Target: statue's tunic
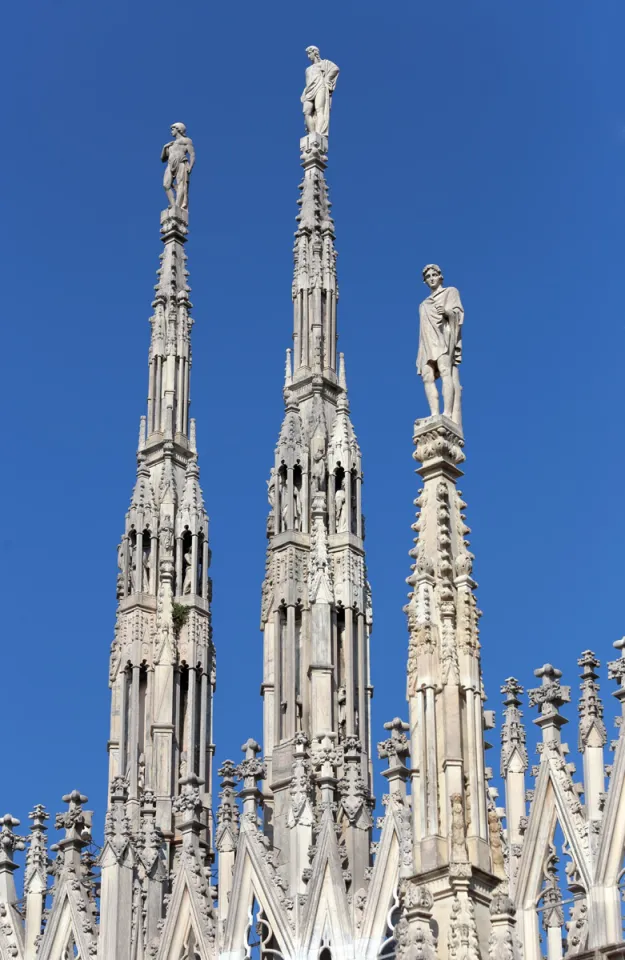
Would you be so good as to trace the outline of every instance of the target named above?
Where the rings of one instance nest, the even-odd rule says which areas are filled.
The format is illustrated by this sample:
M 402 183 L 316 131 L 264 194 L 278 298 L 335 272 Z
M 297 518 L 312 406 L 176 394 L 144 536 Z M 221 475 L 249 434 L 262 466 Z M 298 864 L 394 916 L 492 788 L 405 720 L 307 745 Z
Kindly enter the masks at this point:
M 339 73 L 339 67 L 330 60 L 319 60 L 306 69 L 306 86 L 301 97 L 301 102 L 315 102 L 322 86 L 326 87 L 327 95 L 327 100 L 324 107 L 322 116 L 317 117 L 316 124 L 316 132 L 327 136 L 329 124 L 329 114 L 330 110 L 329 99 L 330 93 L 334 91 Z
M 420 333 L 417 360 L 417 371 L 421 376 L 427 363 L 433 364 L 438 374 L 437 364 L 440 357 L 447 355 L 452 365 L 457 365 L 461 363 L 462 346 L 461 335 L 464 312 L 458 290 L 454 287 L 443 287 L 427 298 L 420 305 Z

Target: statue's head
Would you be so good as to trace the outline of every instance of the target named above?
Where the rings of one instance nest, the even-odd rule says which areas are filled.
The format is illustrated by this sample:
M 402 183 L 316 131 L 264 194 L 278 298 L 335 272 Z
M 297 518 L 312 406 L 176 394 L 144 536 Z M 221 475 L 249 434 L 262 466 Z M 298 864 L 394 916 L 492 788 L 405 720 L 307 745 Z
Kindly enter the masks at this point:
M 318 47 L 314 45 L 311 45 L 306 48 L 306 53 L 309 58 L 313 63 L 320 59 L 320 52 Z
M 178 133 L 183 137 L 186 133 L 186 125 L 181 122 L 177 122 L 171 125 L 171 132 L 175 137 Z
M 422 273 L 423 280 L 432 290 L 442 285 L 444 278 L 440 267 L 435 264 L 428 264 L 423 268 Z

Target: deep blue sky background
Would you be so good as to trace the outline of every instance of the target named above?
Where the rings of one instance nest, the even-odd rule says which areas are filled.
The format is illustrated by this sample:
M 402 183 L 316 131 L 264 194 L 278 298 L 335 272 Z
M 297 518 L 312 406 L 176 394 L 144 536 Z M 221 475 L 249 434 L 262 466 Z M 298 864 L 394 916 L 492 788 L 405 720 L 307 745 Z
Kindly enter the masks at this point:
M 340 346 L 346 353 L 353 418 L 364 455 L 368 559 L 376 613 L 372 647 L 375 731 L 396 714 L 404 715 L 406 632 L 403 614 L 416 490 L 410 426 L 427 408 L 414 368 L 421 265 L 435 260 L 461 292 L 466 308 L 464 382 L 467 459 L 464 489 L 476 561 L 488 706 L 500 709 L 499 684 L 512 673 L 531 686 L 533 668 L 548 660 L 563 668 L 576 696 L 577 655 L 591 646 L 605 663 L 625 626 L 623 607 L 623 230 L 625 223 L 625 90 L 622 50 L 625 10 L 622 0 L 371 2 L 228 4 L 57 0 L 9 5 L 4 14 L 3 76 L 2 383 L 5 441 L 1 486 L 3 779 L 0 806 L 23 819 L 37 801 L 59 811 L 61 794 L 77 786 L 88 795 L 102 825 L 105 803 L 109 649 L 115 618 L 116 549 L 133 484 L 138 423 L 145 408 L 150 305 L 160 246 L 161 150 L 174 120 L 185 120 L 199 155 L 191 186 L 190 278 L 194 311 L 193 413 L 197 419 L 202 483 L 211 520 L 218 679 L 216 710 L 217 762 L 234 755 L 248 735 L 261 739 L 259 603 L 264 561 L 267 477 L 281 420 L 284 352 L 291 335 L 290 290 L 305 47 L 312 42 L 342 67 L 332 114 L 329 178 L 340 257 Z

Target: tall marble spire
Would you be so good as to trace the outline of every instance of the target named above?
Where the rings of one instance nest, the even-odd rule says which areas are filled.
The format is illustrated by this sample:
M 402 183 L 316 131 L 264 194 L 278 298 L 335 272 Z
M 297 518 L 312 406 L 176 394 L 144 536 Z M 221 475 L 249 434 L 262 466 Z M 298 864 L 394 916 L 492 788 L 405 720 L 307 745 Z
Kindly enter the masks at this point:
M 111 795 L 108 819 L 108 844 L 120 863 L 121 837 L 129 835 L 141 846 L 146 836 L 166 839 L 165 871 L 174 848 L 176 804 L 192 782 L 199 799 L 198 827 L 204 845 L 210 845 L 211 823 L 212 699 L 215 680 L 215 657 L 211 634 L 208 523 L 200 486 L 194 421 L 189 419 L 192 322 L 185 248 L 188 228 L 188 164 L 184 158 L 191 148 L 180 123 L 171 128 L 177 138 L 163 150 L 168 163 L 165 182 L 174 203 L 161 213 L 162 250 L 151 319 L 147 415 L 141 418 L 137 478 L 118 551 L 117 619 L 110 664 L 110 685 L 112 691 L 109 778 Z M 111 898 L 127 896 L 121 883 L 104 885 L 104 906 L 111 910 Z M 120 951 L 127 933 L 116 931 Z M 128 917 L 122 903 L 116 908 Z M 182 196 L 186 207 L 176 204 Z
M 454 956 L 452 944 L 463 924 L 480 940 L 488 928 L 487 901 L 498 881 L 496 873 L 501 858 L 492 852 L 501 849 L 499 820 L 490 814 L 484 755 L 484 729 L 490 717 L 484 712 L 475 582 L 472 577 L 473 559 L 466 537 L 470 531 L 465 518 L 466 505 L 457 486 L 465 456 L 461 425 L 445 415 L 436 414 L 414 424 L 415 455 L 423 484 L 415 502 L 419 510 L 413 528 L 416 534 L 408 605 L 409 644 L 407 697 L 409 704 L 411 737 L 413 844 L 414 872 L 420 883 L 430 883 L 436 876 L 437 891 L 434 914 L 440 930 L 439 943 L 440 956 Z M 424 315 L 422 307 L 420 357 L 424 354 Z M 422 365 L 428 367 L 428 353 Z M 488 945 L 482 942 L 483 956 Z
M 273 806 L 273 830 L 279 832 L 288 818 L 289 795 L 279 771 L 290 770 L 297 736 L 303 734 L 310 744 L 329 734 L 341 751 L 340 774 L 345 772 L 344 748 L 359 758 L 359 772 L 367 797 L 371 787 L 369 644 L 371 615 L 365 567 L 361 499 L 362 468 L 360 451 L 350 418 L 344 358 L 337 358 L 337 289 L 335 238 L 325 175 L 328 143 L 326 136 L 312 131 L 300 141 L 301 161 L 304 170 L 294 252 L 293 302 L 294 306 L 293 369 L 287 371 L 284 393 L 286 409 L 269 482 L 270 515 L 268 525 L 269 546 L 261 623 L 265 638 L 264 721 L 265 756 L 267 761 L 266 802 Z M 362 874 L 369 862 L 367 830 L 363 832 L 363 853 L 355 872 Z M 288 836 L 278 844 L 287 854 Z

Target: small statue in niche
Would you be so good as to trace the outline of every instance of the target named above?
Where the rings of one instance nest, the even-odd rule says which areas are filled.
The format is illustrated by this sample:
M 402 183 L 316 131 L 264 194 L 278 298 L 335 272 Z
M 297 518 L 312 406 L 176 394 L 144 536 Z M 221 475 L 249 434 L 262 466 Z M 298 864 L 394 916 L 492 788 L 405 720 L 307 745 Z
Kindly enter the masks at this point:
M 338 720 L 339 734 L 342 740 L 346 735 L 346 690 L 345 686 L 340 686 L 337 693 L 338 711 Z
M 161 544 L 164 553 L 168 554 L 172 551 L 173 545 L 173 527 L 171 517 L 170 515 L 166 515 L 163 520 L 161 526 Z
M 420 323 L 419 346 L 416 364 L 418 373 L 422 378 L 431 416 L 439 416 L 439 396 L 435 381 L 441 378 L 444 408 L 442 414 L 461 426 L 461 389 L 459 377 L 459 367 L 462 357 L 462 331 L 464 311 L 458 290 L 454 287 L 444 287 L 442 271 L 437 264 L 428 264 L 422 271 L 423 280 L 430 289 L 430 294 L 419 306 Z
M 142 557 L 143 573 L 143 592 L 148 594 L 152 592 L 151 589 L 151 536 L 148 530 L 143 533 L 143 553 Z
M 129 561 L 128 565 L 129 569 L 129 579 L 130 591 L 131 593 L 135 592 L 137 584 L 136 583 L 136 569 L 137 571 L 136 562 L 136 539 L 133 537 L 129 537 L 128 542 L 128 555 Z
M 126 586 L 126 580 L 125 571 L 126 567 L 125 562 L 125 546 L 123 538 L 118 547 L 117 554 L 118 571 L 116 585 L 116 599 L 119 600 L 125 596 Z
M 301 531 L 302 525 L 301 491 L 298 486 L 294 484 L 293 490 L 294 504 L 293 502 L 294 530 Z
M 275 506 L 275 483 L 276 479 L 275 472 L 275 468 L 272 466 L 269 480 L 267 482 L 267 489 L 268 501 L 271 508 L 273 510 Z
M 279 494 L 280 498 L 279 502 L 280 506 L 281 526 L 281 531 L 286 531 L 288 528 L 288 488 L 285 471 L 280 471 L 279 476 Z
M 144 753 L 139 754 L 138 767 L 138 775 L 137 782 L 138 792 L 141 796 L 145 788 L 145 757 Z
M 177 207 L 184 210 L 188 210 L 188 198 L 189 178 L 195 162 L 195 153 L 192 141 L 186 134 L 186 127 L 184 123 L 178 122 L 171 125 L 171 132 L 174 139 L 164 146 L 161 155 L 161 161 L 167 164 L 163 184 L 168 200 L 170 208 Z M 174 184 L 176 192 L 174 196 Z
M 180 756 L 179 771 L 179 775 L 180 779 L 186 779 L 188 770 L 187 757 L 187 751 L 182 751 Z
M 347 520 L 346 499 L 345 490 L 340 486 L 335 493 L 335 517 L 336 533 L 347 532 Z
M 451 807 L 451 861 L 463 863 L 468 860 L 468 856 L 466 846 L 466 828 L 464 812 L 461 794 L 457 793 L 452 795 L 450 799 Z
M 313 495 L 317 493 L 325 492 L 326 486 L 326 466 L 323 448 L 316 447 L 313 453 L 313 460 L 311 473 L 312 477 L 312 487 Z
M 187 595 L 191 594 L 192 586 L 192 548 L 190 543 L 187 549 L 183 554 L 183 563 L 184 567 L 183 580 L 182 595 Z
M 497 876 L 503 878 L 506 876 L 504 855 L 501 832 L 501 823 L 496 810 L 491 808 L 488 812 L 488 818 L 492 865 L 493 873 Z

